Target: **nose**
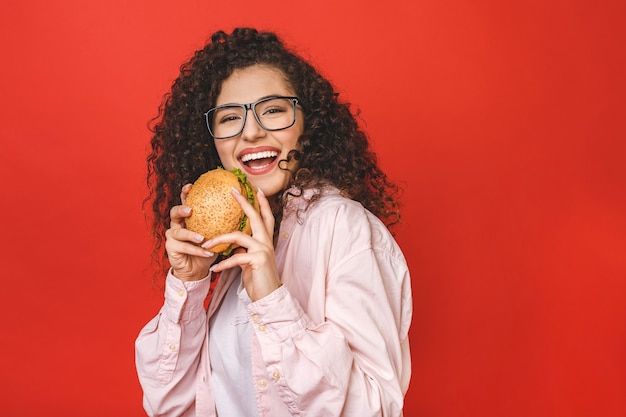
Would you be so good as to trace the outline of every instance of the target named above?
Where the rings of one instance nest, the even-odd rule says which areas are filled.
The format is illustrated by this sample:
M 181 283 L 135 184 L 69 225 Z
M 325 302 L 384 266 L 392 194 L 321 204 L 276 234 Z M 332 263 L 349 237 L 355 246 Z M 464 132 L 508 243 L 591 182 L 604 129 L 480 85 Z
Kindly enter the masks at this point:
M 245 140 L 251 141 L 259 139 L 265 135 L 265 131 L 259 124 L 253 112 L 252 108 L 246 110 L 246 119 L 241 134 L 241 138 Z

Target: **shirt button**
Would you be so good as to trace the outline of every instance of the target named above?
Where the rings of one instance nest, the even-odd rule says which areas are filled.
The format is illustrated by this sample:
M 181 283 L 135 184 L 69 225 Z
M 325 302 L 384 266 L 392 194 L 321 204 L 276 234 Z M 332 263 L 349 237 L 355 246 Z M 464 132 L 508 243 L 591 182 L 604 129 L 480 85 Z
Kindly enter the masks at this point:
M 173 344 L 169 346 L 170 350 L 175 351 L 177 349 L 177 345 Z
M 267 385 L 267 381 L 263 379 L 262 379 L 257 382 L 259 383 L 257 383 L 260 388 L 265 388 Z
M 263 333 L 267 330 L 266 329 L 264 325 L 260 325 L 258 328 L 259 331 Z
M 253 315 L 252 317 L 252 321 L 255 323 L 259 323 L 260 321 L 260 317 L 257 315 Z
M 272 374 L 272 376 L 274 379 L 278 379 L 282 376 L 281 375 L 278 371 L 274 371 Z
M 283 233 L 282 237 L 284 238 L 282 239 L 287 239 L 289 237 L 289 233 L 285 232 L 286 233 Z
M 185 294 L 185 292 L 181 289 L 180 288 L 177 292 L 180 297 L 183 297 Z

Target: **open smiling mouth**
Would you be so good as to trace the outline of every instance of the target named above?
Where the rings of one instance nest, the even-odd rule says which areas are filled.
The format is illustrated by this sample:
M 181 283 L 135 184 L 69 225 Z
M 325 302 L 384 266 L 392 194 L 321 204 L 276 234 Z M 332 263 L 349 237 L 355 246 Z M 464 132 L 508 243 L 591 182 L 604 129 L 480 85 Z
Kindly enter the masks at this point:
M 263 152 L 251 153 L 242 156 L 241 160 L 243 164 L 252 169 L 261 169 L 268 166 L 274 162 L 278 156 L 278 152 L 274 151 L 261 151 Z

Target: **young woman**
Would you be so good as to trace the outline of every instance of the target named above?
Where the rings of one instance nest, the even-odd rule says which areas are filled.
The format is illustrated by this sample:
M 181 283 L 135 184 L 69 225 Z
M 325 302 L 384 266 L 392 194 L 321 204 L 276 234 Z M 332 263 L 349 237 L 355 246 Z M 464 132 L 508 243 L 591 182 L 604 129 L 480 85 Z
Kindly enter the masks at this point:
M 152 151 L 148 159 L 157 253 L 163 253 L 169 265 L 165 285 L 165 303 L 158 315 L 143 328 L 136 342 L 137 371 L 143 388 L 145 409 L 150 416 L 400 416 L 411 373 L 408 334 L 412 313 L 410 278 L 405 259 L 387 227 L 398 220 L 397 188 L 388 182 L 347 104 L 340 102 L 330 83 L 303 59 L 288 50 L 275 34 L 237 28 L 230 35 L 221 31 L 185 65 L 166 98 L 153 132 Z M 239 232 L 223 235 L 201 245 L 204 238 L 184 228 L 191 209 L 184 204 L 192 182 L 205 172 L 218 166 L 242 169 L 259 192 L 260 214 L 234 190 L 233 195 L 249 217 L 252 236 Z M 229 258 L 218 257 L 204 248 L 227 242 L 242 246 Z

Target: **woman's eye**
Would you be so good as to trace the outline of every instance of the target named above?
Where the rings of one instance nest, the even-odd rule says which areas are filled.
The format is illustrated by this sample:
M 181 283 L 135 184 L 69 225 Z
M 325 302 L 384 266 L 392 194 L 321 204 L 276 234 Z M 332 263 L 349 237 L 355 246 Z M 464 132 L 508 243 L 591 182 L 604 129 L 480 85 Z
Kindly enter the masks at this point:
M 222 108 L 217 111 L 214 119 L 217 124 L 223 124 L 236 122 L 242 119 L 242 114 L 241 109 L 235 108 Z
M 285 109 L 281 107 L 270 107 L 272 108 L 267 108 L 263 110 L 262 114 L 265 115 L 269 115 L 281 113 L 285 112 Z
M 219 123 L 222 124 L 230 122 L 232 122 L 240 120 L 240 116 L 235 115 L 232 115 L 228 116 L 224 116 L 219 119 Z

